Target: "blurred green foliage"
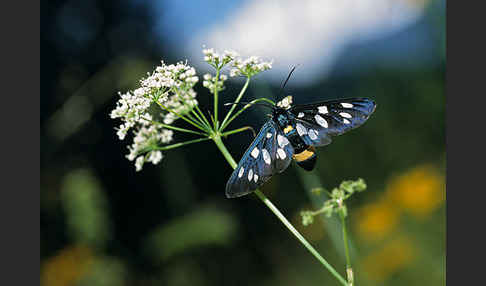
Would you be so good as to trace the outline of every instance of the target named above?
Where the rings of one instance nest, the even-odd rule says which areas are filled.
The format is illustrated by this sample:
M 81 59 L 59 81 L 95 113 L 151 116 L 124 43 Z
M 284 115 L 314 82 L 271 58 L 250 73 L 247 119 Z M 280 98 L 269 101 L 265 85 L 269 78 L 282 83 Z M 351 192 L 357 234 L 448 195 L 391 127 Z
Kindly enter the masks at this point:
M 108 213 L 108 206 L 105 195 L 102 190 L 97 178 L 87 169 L 74 170 L 65 177 L 62 184 L 61 195 L 62 204 L 65 214 L 68 231 L 73 242 L 99 248 L 103 248 L 107 242 L 111 237 L 111 225 Z
M 236 237 L 238 232 L 238 224 L 233 216 L 214 207 L 204 207 L 193 211 L 189 214 L 176 219 L 165 225 L 156 228 L 145 243 L 147 249 L 147 253 L 156 261 L 164 261 L 175 255 L 201 247 L 210 246 L 230 246 Z
M 126 147 L 116 137 L 108 112 L 113 108 L 117 91 L 130 89 L 162 59 L 175 63 L 175 51 L 152 51 L 149 14 L 129 14 L 135 7 L 122 11 L 111 8 L 119 4 L 114 2 L 104 7 L 106 39 L 103 35 L 84 57 L 63 54 L 52 60 L 53 54 L 47 54 L 43 67 L 51 77 L 43 78 L 41 116 L 41 286 L 80 285 L 338 285 L 286 231 L 266 208 L 251 196 L 230 200 L 224 197 L 224 186 L 232 170 L 213 144 L 199 144 L 168 152 L 160 165 L 147 167 L 142 173 L 135 173 L 133 165 L 124 158 Z M 334 98 L 359 96 L 373 98 L 377 103 L 376 111 L 365 125 L 343 136 L 336 137 L 331 145 L 319 149 L 316 171 L 309 173 L 292 166 L 282 174 L 276 175 L 262 189 L 326 259 L 344 274 L 344 260 L 341 232 L 337 218 L 314 217 L 314 225 L 302 227 L 299 213 L 303 210 L 320 208 L 328 197 L 324 191 L 317 196 L 312 189 L 337 187 L 342 181 L 362 177 L 366 181 L 367 191 L 347 201 L 351 254 L 357 285 L 445 285 L 445 153 L 445 16 L 432 9 L 427 19 L 434 23 L 439 48 L 434 56 L 442 60 L 433 64 L 416 68 L 390 68 L 379 62 L 368 70 L 342 77 L 332 76 L 312 85 L 289 90 L 297 104 Z M 224 140 L 235 159 L 239 159 L 253 137 L 244 132 Z M 233 126 L 251 125 L 257 130 L 266 119 L 262 109 L 253 108 L 234 121 Z M 244 100 L 275 94 L 279 87 L 254 81 Z M 122 31 L 123 41 L 134 40 L 139 51 L 120 46 L 102 46 L 115 40 L 112 31 Z M 221 96 L 222 103 L 231 101 L 241 86 L 231 82 Z M 201 88 L 198 99 L 202 107 L 213 99 Z M 177 140 L 184 141 L 186 135 L 177 135 Z M 45 53 L 56 53 L 49 48 Z

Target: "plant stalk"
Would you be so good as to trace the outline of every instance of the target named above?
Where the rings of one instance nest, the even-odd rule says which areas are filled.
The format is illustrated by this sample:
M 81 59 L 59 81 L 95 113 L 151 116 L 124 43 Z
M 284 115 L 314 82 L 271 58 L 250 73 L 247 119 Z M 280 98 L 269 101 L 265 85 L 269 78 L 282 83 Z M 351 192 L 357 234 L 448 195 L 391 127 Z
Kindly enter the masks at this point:
M 346 270 L 348 281 L 349 286 L 353 286 L 354 284 L 354 278 L 349 252 L 348 242 L 346 224 L 344 215 L 341 212 L 340 217 L 341 217 L 342 229 L 344 245 L 346 261 Z
M 220 131 L 224 130 L 224 129 L 228 124 L 227 122 L 230 116 L 236 107 L 236 104 L 234 104 L 226 115 L 221 124 L 221 127 Z M 235 103 L 238 103 L 240 101 L 248 86 L 250 81 L 250 77 L 247 77 L 246 81 L 235 101 Z
M 214 129 L 216 130 L 219 128 L 218 123 L 218 90 L 217 85 L 219 81 L 220 73 L 220 69 L 218 66 L 216 73 L 216 86 L 214 92 L 214 123 L 215 121 Z
M 152 148 L 151 150 L 158 150 L 162 151 L 176 148 L 187 145 L 204 141 L 210 140 L 210 138 L 206 137 L 204 138 L 200 138 L 192 140 L 181 142 L 169 145 L 157 147 Z
M 261 191 L 257 189 L 254 192 L 258 197 L 277 217 L 301 243 L 331 274 L 344 286 L 349 286 L 345 279 L 319 254 L 314 248 L 293 226 L 278 209 Z M 219 134 L 214 134 L 212 138 L 216 145 L 233 169 L 237 168 L 237 164 L 223 143 Z

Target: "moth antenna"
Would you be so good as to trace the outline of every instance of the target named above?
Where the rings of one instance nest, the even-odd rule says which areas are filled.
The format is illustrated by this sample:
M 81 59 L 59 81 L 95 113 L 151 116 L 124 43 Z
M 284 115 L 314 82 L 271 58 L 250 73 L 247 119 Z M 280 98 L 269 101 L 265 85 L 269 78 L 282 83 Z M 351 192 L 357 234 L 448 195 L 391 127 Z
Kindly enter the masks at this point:
M 293 66 L 286 79 L 282 85 L 280 89 L 278 94 L 281 95 L 282 95 L 283 89 L 284 89 L 292 74 L 296 68 L 296 67 L 300 65 L 301 64 L 297 64 L 299 65 Z

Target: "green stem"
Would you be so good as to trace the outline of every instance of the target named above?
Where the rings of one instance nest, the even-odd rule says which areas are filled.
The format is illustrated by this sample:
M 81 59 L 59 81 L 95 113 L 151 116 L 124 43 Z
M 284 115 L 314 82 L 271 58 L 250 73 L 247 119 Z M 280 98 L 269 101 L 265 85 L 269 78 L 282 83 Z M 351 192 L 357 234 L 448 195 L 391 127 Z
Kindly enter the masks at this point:
M 208 113 L 211 120 L 213 124 L 213 126 L 216 126 L 216 123 L 213 116 L 209 110 L 208 109 Z
M 193 121 L 197 122 L 201 125 L 205 127 L 209 130 L 211 129 L 209 125 L 204 121 L 203 120 L 199 115 L 199 114 L 194 111 L 194 109 L 193 107 L 190 111 L 190 113 L 187 113 L 187 117 Z M 194 117 L 190 114 L 192 113 L 195 117 Z
M 195 106 L 191 108 L 190 112 L 196 116 L 197 120 L 193 118 L 190 114 L 187 114 L 188 118 L 196 122 L 196 121 L 200 123 L 200 124 L 204 126 L 209 130 L 211 129 L 209 123 L 202 112 L 200 112 L 200 111 L 197 104 Z M 189 106 L 183 97 L 184 96 L 181 96 L 177 90 L 177 89 L 174 88 L 173 91 L 179 98 L 183 103 L 184 105 Z M 195 110 L 194 112 L 194 108 L 201 114 L 199 115 Z M 202 117 L 203 118 L 205 119 L 203 121 Z
M 253 135 L 255 136 L 255 134 L 253 128 L 249 126 L 247 126 L 233 130 L 225 132 L 220 135 L 223 137 L 225 137 L 229 135 L 241 132 L 248 130 L 249 130 L 253 131 Z
M 217 85 L 218 86 L 220 71 L 220 67 L 218 67 L 216 73 L 216 86 L 214 92 L 214 120 L 215 124 L 213 129 L 218 130 L 218 89 Z
M 170 125 L 165 124 L 157 121 L 152 120 L 148 120 L 148 119 L 142 116 L 142 118 L 153 123 L 154 124 L 161 126 L 165 128 L 173 130 L 182 132 L 195 134 L 203 136 L 207 136 L 207 134 L 200 132 L 192 130 L 181 128 Z
M 289 230 L 314 257 L 344 286 L 348 286 L 348 284 L 344 278 L 317 252 L 313 247 L 293 226 L 277 208 L 271 202 L 261 191 L 257 189 L 254 192 L 258 197 L 277 217 Z M 237 164 L 223 143 L 219 134 L 215 134 L 212 138 L 215 143 L 225 158 L 234 170 L 237 166 Z
M 240 101 L 248 86 L 250 81 L 250 77 L 247 77 L 246 81 L 243 87 L 240 92 L 235 101 L 235 103 L 238 103 Z M 236 108 L 236 104 L 234 104 L 226 115 L 222 122 L 220 131 L 222 131 L 227 125 L 226 121 L 228 120 L 231 114 L 234 110 Z
M 167 150 L 180 147 L 182 146 L 191 144 L 203 141 L 206 141 L 212 139 L 207 137 L 205 138 L 200 138 L 183 142 L 178 143 L 160 147 L 155 147 L 151 149 L 154 150 L 159 150 L 164 151 L 162 150 Z
M 222 127 L 220 130 L 222 130 L 228 126 L 232 121 L 244 111 L 249 108 L 254 104 L 261 101 L 265 101 L 270 103 L 273 105 L 275 105 L 275 103 L 269 99 L 265 98 L 258 98 L 260 99 L 256 99 L 250 102 L 233 115 Z M 236 104 L 232 105 L 235 106 L 236 106 Z
M 346 270 L 349 286 L 353 286 L 354 282 L 353 273 L 349 252 L 348 242 L 346 224 L 344 214 L 340 213 L 342 228 L 343 238 L 345 251 L 346 263 Z
M 207 129 L 206 128 L 191 120 L 190 120 L 176 112 L 170 108 L 167 107 L 160 103 L 161 102 L 156 101 L 157 104 L 163 109 L 171 113 L 172 113 L 178 117 L 189 123 L 194 126 L 203 131 L 207 131 Z
M 297 168 L 297 173 L 300 180 L 306 190 L 309 198 L 314 206 L 319 209 L 322 207 L 325 201 L 331 198 L 329 192 L 323 185 L 320 178 L 317 174 L 319 173 L 317 165 L 313 172 L 308 172 L 301 168 Z M 321 215 L 323 224 L 328 232 L 331 241 L 335 248 L 340 250 L 339 253 L 345 260 L 345 255 L 342 250 L 342 238 L 341 234 L 342 230 L 340 220 L 335 216 L 331 216 L 329 219 Z M 315 188 L 320 188 L 326 191 L 321 196 L 317 196 L 310 191 Z M 352 239 L 348 238 L 349 252 L 356 254 L 356 251 L 353 247 Z
M 204 114 L 199 108 L 197 104 L 195 105 L 196 109 L 201 116 L 204 121 L 205 123 L 206 121 L 207 126 L 211 126 L 209 122 Z M 210 127 L 209 129 L 211 129 Z

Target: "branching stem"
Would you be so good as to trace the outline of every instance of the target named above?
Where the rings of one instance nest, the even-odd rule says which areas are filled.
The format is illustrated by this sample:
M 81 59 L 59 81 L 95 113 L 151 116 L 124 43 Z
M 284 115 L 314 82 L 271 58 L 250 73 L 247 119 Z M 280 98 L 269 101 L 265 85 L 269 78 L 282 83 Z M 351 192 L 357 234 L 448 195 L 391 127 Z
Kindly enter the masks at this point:
M 235 101 L 237 104 L 240 101 L 243 95 L 246 91 L 250 81 L 250 77 L 247 77 L 246 81 Z M 234 110 L 236 108 L 236 104 L 234 105 L 233 105 L 229 111 L 226 115 L 221 124 L 221 128 L 220 131 L 224 130 L 224 129 L 227 125 L 227 123 L 226 123 Z
M 258 197 L 277 217 L 288 229 L 301 243 L 332 275 L 344 286 L 348 286 L 348 284 L 344 278 L 317 252 L 314 248 L 293 226 L 278 209 L 261 191 L 257 189 L 254 192 Z M 215 134 L 212 138 L 216 145 L 233 169 L 237 168 L 237 164 L 223 143 L 219 134 Z
M 346 223 L 345 218 L 343 213 L 340 213 L 340 216 L 342 225 L 342 229 L 344 245 L 346 262 L 346 270 L 348 281 L 349 286 L 353 286 L 354 284 L 353 272 L 350 259 L 348 243 L 347 232 Z

